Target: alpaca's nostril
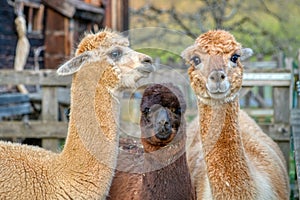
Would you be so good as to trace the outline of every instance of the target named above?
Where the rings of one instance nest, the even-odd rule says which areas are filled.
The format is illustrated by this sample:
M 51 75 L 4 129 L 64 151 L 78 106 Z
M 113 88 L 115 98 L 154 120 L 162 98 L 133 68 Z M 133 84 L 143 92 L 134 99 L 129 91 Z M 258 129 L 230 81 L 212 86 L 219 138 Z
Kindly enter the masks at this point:
M 225 80 L 226 78 L 226 74 L 222 71 L 214 71 L 209 75 L 209 79 L 214 82 L 221 82 Z
M 166 126 L 170 123 L 164 119 L 165 120 L 162 120 L 158 122 L 160 126 Z
M 170 119 L 167 110 L 163 108 L 160 108 L 157 112 L 155 128 L 156 137 L 161 140 L 167 140 L 170 136 L 172 132 L 172 129 Z
M 152 64 L 152 58 L 147 56 L 146 56 L 142 59 L 142 63 L 145 64 Z

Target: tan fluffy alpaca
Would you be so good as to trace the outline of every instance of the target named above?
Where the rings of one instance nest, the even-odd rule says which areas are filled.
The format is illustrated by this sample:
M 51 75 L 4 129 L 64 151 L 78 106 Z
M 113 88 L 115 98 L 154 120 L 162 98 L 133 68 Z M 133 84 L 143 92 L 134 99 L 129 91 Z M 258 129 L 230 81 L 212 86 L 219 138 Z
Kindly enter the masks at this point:
M 105 199 L 109 189 L 114 172 L 114 168 L 116 164 L 118 143 L 118 107 L 119 103 L 117 99 L 121 88 L 133 87 L 136 81 L 153 71 L 151 60 L 148 56 L 136 52 L 130 49 L 128 40 L 115 32 L 105 30 L 96 34 L 89 34 L 85 36 L 79 45 L 74 58 L 67 62 L 58 69 L 58 75 L 64 75 L 73 74 L 71 93 L 71 110 L 68 134 L 64 149 L 59 155 L 40 148 L 2 142 L 0 144 L 0 199 Z
M 194 121 L 188 130 L 189 140 L 187 151 L 188 157 L 188 161 L 194 183 L 197 189 L 197 199 L 222 199 L 239 200 L 243 199 L 247 200 L 254 199 L 260 200 L 281 199 L 289 199 L 289 186 L 287 173 L 284 158 L 278 147 L 255 123 L 245 112 L 241 112 L 239 108 L 238 93 L 242 85 L 243 67 L 240 60 L 251 55 L 252 49 L 243 49 L 231 34 L 225 31 L 219 30 L 217 31 L 210 31 L 199 36 L 194 45 L 187 48 L 182 54 L 185 59 L 190 63 L 189 74 L 192 87 L 197 97 L 198 103 L 199 116 L 198 121 Z

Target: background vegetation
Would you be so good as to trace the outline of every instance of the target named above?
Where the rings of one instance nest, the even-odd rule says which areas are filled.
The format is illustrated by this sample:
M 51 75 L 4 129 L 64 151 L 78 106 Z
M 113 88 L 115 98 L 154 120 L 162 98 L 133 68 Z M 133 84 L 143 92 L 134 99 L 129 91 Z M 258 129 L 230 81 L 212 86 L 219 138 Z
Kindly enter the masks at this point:
M 251 1 L 243 0 L 170 0 L 166 1 L 154 0 L 130 0 L 130 29 L 154 26 L 178 31 L 192 38 L 196 38 L 198 35 L 211 29 L 224 29 L 232 32 L 235 36 L 244 46 L 251 47 L 254 51 L 256 56 L 253 58 L 267 60 L 275 59 L 279 56 L 286 55 L 290 57 L 296 57 L 298 49 L 300 46 L 300 36 L 299 32 L 300 22 L 300 0 L 253 0 Z M 174 57 L 174 55 L 170 55 L 166 52 L 155 52 L 162 60 L 162 62 L 166 62 L 169 57 Z

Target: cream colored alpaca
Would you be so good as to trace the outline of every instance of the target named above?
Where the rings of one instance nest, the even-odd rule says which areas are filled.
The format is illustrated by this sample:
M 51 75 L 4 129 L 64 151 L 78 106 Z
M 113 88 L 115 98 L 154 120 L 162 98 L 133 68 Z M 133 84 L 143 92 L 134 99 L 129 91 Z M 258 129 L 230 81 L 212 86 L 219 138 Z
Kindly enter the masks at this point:
M 188 131 L 189 138 L 187 146 L 188 161 L 192 177 L 197 190 L 197 199 L 207 199 L 250 200 L 254 199 L 258 200 L 289 199 L 289 186 L 287 173 L 283 156 L 278 147 L 255 123 L 245 112 L 240 111 L 239 107 L 238 94 L 242 84 L 243 67 L 239 59 L 244 59 L 252 54 L 252 49 L 242 49 L 240 45 L 231 34 L 225 31 L 220 30 L 216 31 L 210 31 L 199 36 L 194 45 L 186 49 L 182 54 L 185 59 L 191 64 L 189 71 L 191 85 L 197 97 L 198 102 L 199 118 L 190 125 Z
M 65 146 L 61 154 L 56 154 L 36 147 L 0 142 L 0 199 L 105 199 L 109 190 L 116 163 L 118 143 L 118 107 L 119 103 L 116 98 L 121 88 L 133 87 L 136 81 L 153 71 L 151 60 L 148 56 L 136 52 L 130 49 L 128 40 L 115 32 L 105 30 L 96 34 L 89 34 L 85 36 L 79 45 L 74 58 L 67 62 L 58 69 L 58 75 L 64 75 L 73 74 L 71 93 L 71 110 L 68 134 Z

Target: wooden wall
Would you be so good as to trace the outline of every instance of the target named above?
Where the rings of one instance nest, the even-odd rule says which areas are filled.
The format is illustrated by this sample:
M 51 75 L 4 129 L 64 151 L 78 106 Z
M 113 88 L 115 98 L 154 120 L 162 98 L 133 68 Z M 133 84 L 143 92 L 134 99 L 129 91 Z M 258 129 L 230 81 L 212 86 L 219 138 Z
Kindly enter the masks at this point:
M 0 52 L 0 69 L 7 68 L 13 68 L 14 57 L 15 53 L 15 49 L 11 47 L 15 47 L 17 43 L 17 35 L 14 26 L 14 19 L 15 17 L 13 8 L 8 5 L 6 0 L 0 0 L 0 19 L 1 23 L 0 30 L 0 47 L 1 45 Z
M 67 59 L 73 55 L 76 47 L 80 40 L 86 32 L 96 32 L 102 28 L 103 28 L 103 18 L 104 12 L 103 8 L 99 7 L 100 1 L 88 2 L 93 5 L 93 6 L 79 2 L 70 2 L 64 1 L 64 2 L 57 0 L 56 1 L 52 0 L 43 0 L 46 6 L 46 16 L 45 39 L 45 69 L 55 69 Z M 63 4 L 57 7 L 61 3 Z
M 92 14 L 90 20 L 81 20 L 79 15 L 73 19 L 62 15 L 58 12 L 46 6 L 42 14 L 44 14 L 41 26 L 43 30 L 38 33 L 34 31 L 26 33 L 30 43 L 30 52 L 24 69 L 34 69 L 34 51 L 39 47 L 45 47 L 45 50 L 40 51 L 38 62 L 40 68 L 56 69 L 59 65 L 71 56 L 74 49 L 74 45 L 76 45 L 84 32 L 94 29 L 90 22 L 97 20 Z M 0 19 L 1 23 L 0 32 L 0 69 L 13 69 L 17 39 L 17 35 L 14 21 L 16 17 L 13 6 L 8 4 L 7 0 L 0 0 Z M 34 5 L 34 8 L 45 1 L 24 1 L 26 6 L 25 6 L 23 11 L 27 21 L 29 16 L 35 17 L 32 13 L 37 11 L 28 10 L 28 5 Z M 90 0 L 89 3 L 95 6 L 103 6 L 100 0 Z M 99 25 L 97 30 L 102 28 L 102 21 L 98 21 Z M 34 19 L 31 19 L 34 24 Z
M 14 13 L 14 8 L 7 3 L 7 0 L 0 0 L 0 20 L 1 24 L 0 29 L 0 69 L 13 69 L 15 53 L 16 46 L 18 37 L 16 32 L 14 20 L 15 20 L 16 16 Z M 25 68 L 31 68 L 34 64 L 34 49 L 44 44 L 44 42 L 43 38 L 39 37 L 38 35 L 32 34 L 28 34 L 27 36 L 29 40 L 30 44 L 30 51 L 28 59 Z
M 120 32 L 125 31 L 129 29 L 129 0 L 110 0 L 106 1 L 106 11 L 105 22 L 105 26 L 112 28 L 113 30 L 122 31 Z
M 67 56 L 70 56 L 72 46 L 71 45 L 72 43 L 71 38 L 69 33 L 70 21 L 70 20 L 62 15 L 55 11 L 50 8 L 48 8 L 46 12 L 47 12 L 47 17 L 46 24 L 47 24 L 45 32 L 45 46 L 46 50 L 45 55 L 45 68 L 50 69 L 55 69 L 65 60 Z

